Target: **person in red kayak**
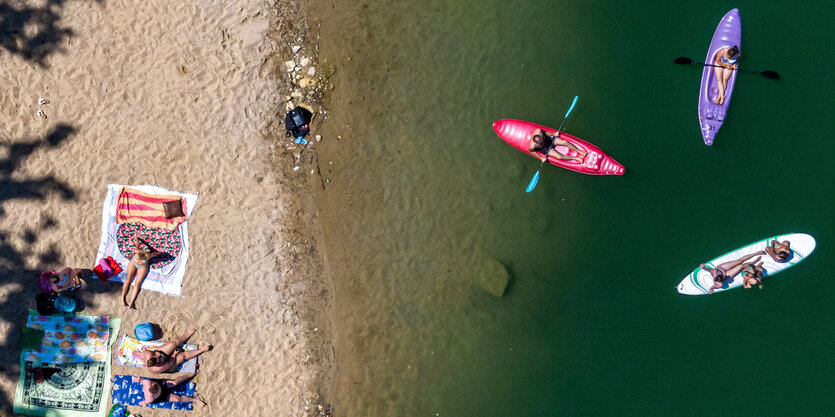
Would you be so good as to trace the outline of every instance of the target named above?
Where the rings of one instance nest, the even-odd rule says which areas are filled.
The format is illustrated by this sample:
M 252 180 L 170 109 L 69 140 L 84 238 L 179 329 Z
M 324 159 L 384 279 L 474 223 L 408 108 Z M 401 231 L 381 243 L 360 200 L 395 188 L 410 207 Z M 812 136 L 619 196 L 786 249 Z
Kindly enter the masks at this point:
M 738 60 L 740 56 L 740 51 L 737 45 L 730 47 L 725 47 L 719 50 L 715 56 L 714 65 L 714 71 L 717 77 L 718 93 L 715 103 L 720 105 L 724 103 L 725 95 L 725 91 L 727 87 L 727 82 L 732 72 L 738 69 Z
M 761 252 L 757 252 L 745 256 L 739 259 L 722 263 L 714 268 L 708 267 L 704 264 L 700 264 L 700 268 L 706 271 L 712 275 L 714 280 L 714 285 L 709 289 L 708 294 L 712 294 L 715 289 L 722 288 L 725 282 L 730 281 L 738 274 L 748 267 L 756 265 L 760 258 Z M 747 261 L 756 256 L 758 257 L 751 262 L 745 262 Z
M 583 163 L 583 158 L 586 154 L 586 152 L 578 148 L 573 144 L 560 138 L 559 136 L 548 135 L 543 129 L 536 129 L 533 133 L 530 139 L 528 148 L 529 152 L 541 154 L 540 160 L 545 160 L 545 154 L 550 148 L 549 156 L 562 160 L 573 160 L 579 163 Z M 564 146 L 578 153 L 581 156 L 572 156 L 563 154 L 555 150 L 556 146 Z

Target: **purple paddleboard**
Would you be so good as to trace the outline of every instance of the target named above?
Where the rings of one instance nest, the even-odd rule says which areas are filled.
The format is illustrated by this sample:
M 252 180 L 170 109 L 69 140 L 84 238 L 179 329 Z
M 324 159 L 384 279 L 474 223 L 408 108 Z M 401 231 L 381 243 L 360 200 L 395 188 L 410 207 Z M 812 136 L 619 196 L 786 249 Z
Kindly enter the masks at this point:
M 698 110 L 701 129 L 704 142 L 708 146 L 712 145 L 716 134 L 724 122 L 730 102 L 738 70 L 733 72 L 728 80 L 723 105 L 718 105 L 714 103 L 718 95 L 718 80 L 715 74 L 715 67 L 705 66 L 703 72 L 700 89 Z M 705 60 L 706 64 L 713 64 L 717 53 L 720 49 L 737 45 L 741 48 L 741 23 L 738 9 L 733 9 L 724 16 L 713 35 Z

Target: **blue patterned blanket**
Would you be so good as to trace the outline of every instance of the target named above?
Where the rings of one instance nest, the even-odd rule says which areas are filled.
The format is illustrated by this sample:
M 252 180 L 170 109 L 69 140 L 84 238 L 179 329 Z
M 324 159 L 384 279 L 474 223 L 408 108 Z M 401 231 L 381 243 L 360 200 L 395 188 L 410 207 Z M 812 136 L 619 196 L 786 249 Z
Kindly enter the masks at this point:
M 137 405 L 144 400 L 144 396 L 141 382 L 134 382 L 131 375 L 114 375 L 112 393 L 112 403 L 124 405 Z M 193 406 L 191 402 L 164 402 L 150 404 L 146 407 L 155 408 L 160 408 L 176 410 L 192 410 Z M 195 392 L 195 382 L 188 382 L 182 383 L 172 388 L 171 393 L 178 395 L 194 396 Z

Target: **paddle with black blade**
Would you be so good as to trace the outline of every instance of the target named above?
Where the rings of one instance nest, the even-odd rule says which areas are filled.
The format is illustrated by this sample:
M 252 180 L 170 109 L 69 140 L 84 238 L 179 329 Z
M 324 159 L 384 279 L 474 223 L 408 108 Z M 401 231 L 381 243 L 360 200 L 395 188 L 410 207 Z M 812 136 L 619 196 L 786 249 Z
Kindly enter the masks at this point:
M 531 181 L 526 189 L 526 193 L 530 193 L 534 189 L 537 184 L 539 178 L 540 172 L 545 162 L 547 161 L 549 153 L 554 148 L 556 141 L 554 140 L 551 145 L 545 153 L 545 157 L 542 161 L 539 167 Z M 577 102 L 578 100 L 578 96 L 575 96 L 574 100 L 566 113 L 564 118 L 557 131 L 556 132 L 556 137 L 559 137 L 564 124 Z
M 780 74 L 774 71 L 764 71 L 760 72 L 742 69 L 735 69 L 738 71 L 761 75 L 767 78 L 774 79 L 776 80 L 781 78 Z M 674 60 L 674 63 L 686 65 L 690 64 L 707 66 L 725 68 L 717 65 L 709 64 L 698 62 L 686 57 L 679 57 Z

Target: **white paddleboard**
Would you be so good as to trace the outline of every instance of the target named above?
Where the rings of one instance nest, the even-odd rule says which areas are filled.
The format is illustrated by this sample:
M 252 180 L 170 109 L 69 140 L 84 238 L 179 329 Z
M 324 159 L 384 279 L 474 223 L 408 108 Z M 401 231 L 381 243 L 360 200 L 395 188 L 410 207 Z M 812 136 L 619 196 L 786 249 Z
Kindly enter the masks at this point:
M 765 253 L 760 259 L 763 263 L 764 277 L 768 278 L 800 262 L 812 253 L 816 246 L 814 238 L 807 234 L 796 233 L 770 237 L 727 253 L 710 261 L 705 263 L 707 267 L 715 268 L 715 266 L 725 262 L 739 259 L 747 255 L 764 250 L 772 240 L 776 239 L 781 242 L 785 240 L 789 240 L 792 254 L 788 261 L 783 263 L 777 262 Z M 689 295 L 706 295 L 714 282 L 712 275 L 698 266 L 683 279 L 677 288 L 680 294 Z M 731 281 L 725 282 L 723 288 L 716 288 L 715 293 L 743 286 L 742 274 L 738 273 Z

